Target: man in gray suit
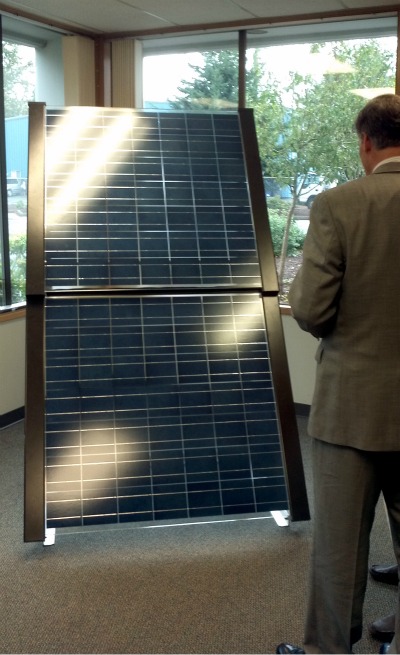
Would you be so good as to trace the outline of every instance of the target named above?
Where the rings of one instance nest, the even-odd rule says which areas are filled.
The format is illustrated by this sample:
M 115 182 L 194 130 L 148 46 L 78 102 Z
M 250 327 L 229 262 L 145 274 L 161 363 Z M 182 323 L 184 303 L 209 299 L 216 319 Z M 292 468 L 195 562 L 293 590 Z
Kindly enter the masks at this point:
M 322 193 L 316 199 L 311 210 L 309 231 L 305 240 L 302 265 L 291 287 L 289 296 L 292 312 L 300 327 L 320 339 L 316 355 L 317 367 L 316 382 L 309 422 L 309 432 L 313 438 L 313 467 L 315 500 L 313 549 L 309 598 L 305 630 L 304 650 L 285 643 L 278 646 L 277 653 L 351 653 L 352 644 L 360 639 L 362 631 L 362 611 L 368 572 L 369 540 L 377 501 L 382 491 L 387 507 L 396 559 L 400 564 L 400 96 L 386 94 L 369 101 L 358 115 L 355 125 L 359 140 L 359 152 L 366 176 Z M 400 612 L 397 606 L 396 631 L 391 645 L 383 644 L 381 652 L 400 653 Z

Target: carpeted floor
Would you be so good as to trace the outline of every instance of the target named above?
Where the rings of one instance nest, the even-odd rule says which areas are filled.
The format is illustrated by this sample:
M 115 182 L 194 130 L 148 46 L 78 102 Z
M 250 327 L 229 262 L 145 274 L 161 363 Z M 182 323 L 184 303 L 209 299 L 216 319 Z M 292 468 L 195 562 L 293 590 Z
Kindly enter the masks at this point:
M 243 520 L 172 527 L 107 529 L 87 532 L 57 532 L 55 546 L 23 543 L 23 422 L 0 431 L 1 503 L 0 544 L 0 653 L 273 653 L 277 643 L 283 640 L 301 644 L 306 595 L 308 561 L 312 522 L 296 523 L 286 528 L 278 527 L 272 519 Z M 365 624 L 394 609 L 396 589 L 369 581 L 365 609 Z M 393 559 L 385 513 L 380 504 L 371 542 L 371 563 L 392 563 Z M 312 484 L 309 469 L 309 441 L 305 434 L 305 419 L 298 418 L 308 487 Z M 354 653 L 378 653 L 379 643 L 369 638 L 366 627 L 363 638 L 354 649 Z

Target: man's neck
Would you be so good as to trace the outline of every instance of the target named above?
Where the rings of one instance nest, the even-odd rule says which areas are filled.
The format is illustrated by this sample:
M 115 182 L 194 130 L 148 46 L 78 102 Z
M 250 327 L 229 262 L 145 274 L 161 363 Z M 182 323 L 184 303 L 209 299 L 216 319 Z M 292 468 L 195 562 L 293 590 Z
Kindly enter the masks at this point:
M 373 155 L 373 168 L 375 168 L 381 163 L 385 160 L 395 157 L 400 157 L 400 147 L 389 147 L 391 148 L 386 148 L 379 150 L 374 150 Z
M 388 159 L 395 157 L 400 157 L 400 147 L 388 147 L 390 148 L 377 149 L 370 144 L 369 148 L 361 150 L 361 156 L 363 165 L 366 175 L 370 174 L 383 162 Z

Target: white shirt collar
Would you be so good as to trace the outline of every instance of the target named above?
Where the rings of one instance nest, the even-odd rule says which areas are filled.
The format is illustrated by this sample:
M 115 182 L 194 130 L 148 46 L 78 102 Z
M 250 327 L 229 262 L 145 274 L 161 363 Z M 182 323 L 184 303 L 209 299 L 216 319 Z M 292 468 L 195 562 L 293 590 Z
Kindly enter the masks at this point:
M 375 173 L 377 169 L 384 165 L 384 164 L 392 162 L 400 162 L 400 156 L 394 156 L 396 157 L 391 157 L 383 160 L 376 165 L 372 171 L 372 173 Z

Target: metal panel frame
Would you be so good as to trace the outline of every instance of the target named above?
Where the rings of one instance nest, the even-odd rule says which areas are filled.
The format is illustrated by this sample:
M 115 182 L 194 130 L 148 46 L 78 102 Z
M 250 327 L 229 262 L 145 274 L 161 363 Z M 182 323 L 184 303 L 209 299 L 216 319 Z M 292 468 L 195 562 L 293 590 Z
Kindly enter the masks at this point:
M 45 515 L 45 430 L 44 425 L 45 385 L 44 312 L 44 200 L 45 196 L 44 175 L 45 130 L 45 105 L 41 103 L 31 103 L 29 109 L 28 215 L 27 232 L 27 296 L 26 319 L 26 395 L 25 418 L 25 488 L 24 541 L 43 541 L 45 537 L 46 522 Z
M 278 418 L 280 422 L 283 453 L 283 462 L 286 474 L 286 480 L 290 511 L 290 517 L 292 521 L 302 521 L 310 519 L 310 515 L 307 496 L 297 423 L 293 399 L 284 337 L 280 312 L 278 297 L 264 295 L 263 300 L 264 311 L 270 355 L 271 371 L 274 384 Z
M 268 211 L 264 187 L 254 120 L 252 109 L 239 109 L 251 203 L 260 263 L 264 312 L 271 360 L 271 368 L 276 394 L 276 400 L 281 429 L 282 446 L 284 455 L 283 460 L 285 465 L 291 520 L 296 521 L 306 520 L 310 518 L 299 439 L 283 331 L 278 298 L 279 286 L 274 259 L 271 255 L 274 251 L 268 218 Z
M 268 217 L 268 213 L 256 132 L 254 118 L 254 113 L 252 109 L 238 109 L 242 133 L 242 140 L 249 187 L 249 191 L 261 272 L 262 291 L 276 295 L 280 292 L 274 258 L 272 257 L 273 247 Z

